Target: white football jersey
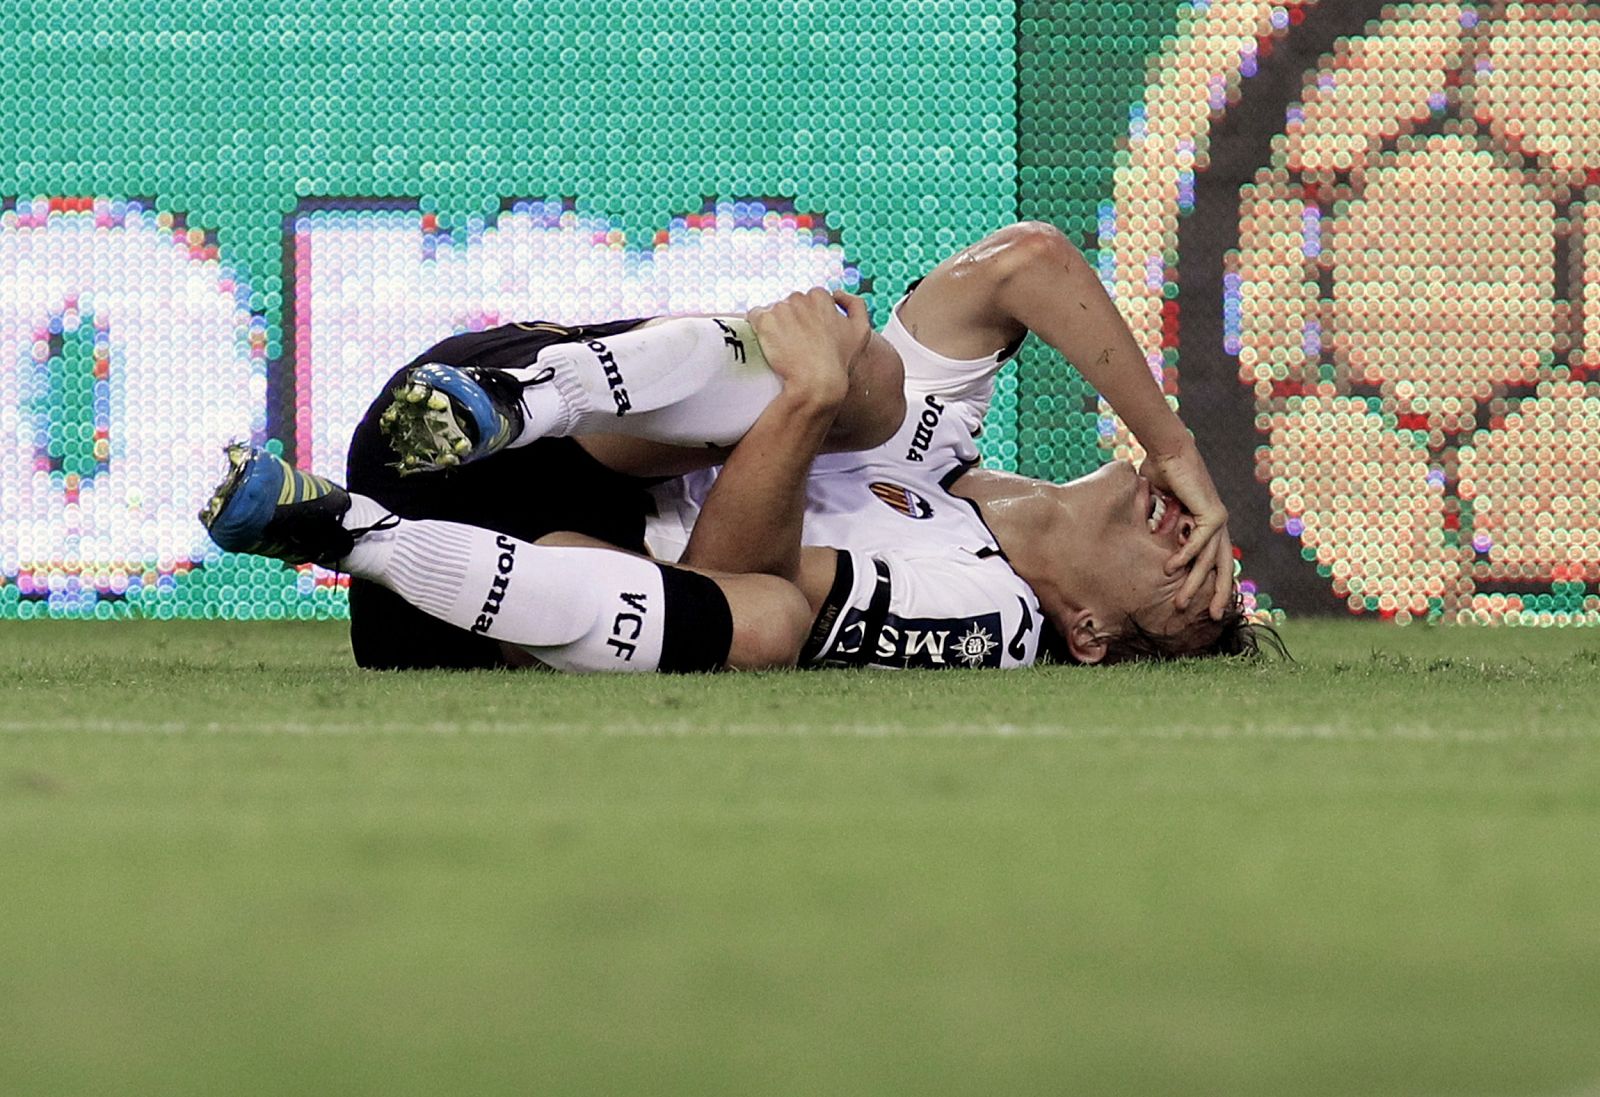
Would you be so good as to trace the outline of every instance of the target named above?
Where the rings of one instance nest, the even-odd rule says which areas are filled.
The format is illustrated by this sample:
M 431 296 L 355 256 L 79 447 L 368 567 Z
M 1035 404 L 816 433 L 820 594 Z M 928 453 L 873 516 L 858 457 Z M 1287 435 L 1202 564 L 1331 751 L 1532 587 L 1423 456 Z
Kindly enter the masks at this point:
M 947 486 L 978 459 L 976 444 L 1002 359 L 998 354 L 975 360 L 952 360 L 919 344 L 899 320 L 897 304 L 883 333 L 904 360 L 907 420 L 888 442 L 874 450 L 819 456 L 808 481 L 803 544 L 841 549 L 838 577 L 802 659 L 802 664 L 900 667 L 1025 666 L 1036 658 L 1041 617 L 1035 594 L 1010 567 L 974 503 L 950 493 Z M 716 474 L 709 469 L 654 488 L 659 514 L 647 524 L 646 543 L 658 559 L 677 560 Z

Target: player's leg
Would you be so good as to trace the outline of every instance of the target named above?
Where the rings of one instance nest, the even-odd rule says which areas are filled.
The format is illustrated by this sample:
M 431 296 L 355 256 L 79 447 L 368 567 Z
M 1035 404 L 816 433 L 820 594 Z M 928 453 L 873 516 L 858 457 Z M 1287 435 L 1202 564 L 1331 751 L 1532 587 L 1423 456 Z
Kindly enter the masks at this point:
M 874 333 L 865 349 L 851 365 L 849 391 L 822 448 L 823 452 L 848 452 L 874 448 L 893 436 L 904 421 L 906 412 L 903 365 L 898 352 L 881 336 Z M 675 476 L 723 463 L 731 449 L 725 446 L 686 447 L 623 434 L 595 433 L 577 439 L 578 444 L 601 464 L 617 472 L 640 478 Z
M 422 469 L 449 467 L 543 438 L 602 432 L 626 434 L 684 446 L 732 445 L 782 387 L 768 367 L 748 323 L 738 318 L 683 317 L 644 324 L 627 331 L 580 337 L 546 346 L 534 361 L 508 369 L 423 363 L 407 371 L 382 419 L 402 467 Z
M 733 445 L 782 389 L 748 323 L 741 318 L 681 317 L 652 322 L 626 331 L 556 343 L 543 349 L 533 363 L 515 368 L 460 367 L 428 362 L 408 369 L 392 390 L 393 401 L 379 419 L 402 469 L 422 471 L 451 467 L 550 436 L 617 435 L 698 450 Z M 865 356 L 829 446 L 835 449 L 865 449 L 891 436 L 904 413 L 897 359 L 888 351 Z
M 614 472 L 585 453 L 574 439 L 545 439 L 445 473 L 405 476 L 393 467 L 394 456 L 378 424 L 387 402 L 386 391 L 368 410 L 352 434 L 344 480 L 349 490 L 372 498 L 402 517 L 439 519 L 492 529 L 524 541 L 536 541 L 555 530 L 577 530 L 620 548 L 642 551 L 646 516 L 654 504 L 641 482 Z M 493 640 L 432 618 L 377 582 L 354 577 L 349 580 L 350 642 L 356 664 L 367 669 L 405 669 L 491 667 L 507 665 L 510 650 Z
M 793 665 L 811 621 L 809 607 L 795 586 L 769 576 L 710 577 L 597 544 L 530 543 L 478 527 L 434 520 L 398 520 L 391 526 L 377 525 L 360 537 L 338 566 L 397 593 L 408 603 L 449 624 L 521 649 L 544 665 L 570 672 L 700 671 Z M 382 508 L 356 495 L 348 520 L 358 528 L 371 524 Z
M 447 521 L 400 519 L 373 500 L 291 467 L 265 451 L 232 447 L 230 474 L 200 517 L 223 548 L 272 556 L 293 563 L 315 561 L 377 584 L 433 618 L 478 637 L 513 645 L 547 666 L 570 671 L 694 671 L 793 664 L 810 622 L 810 609 L 796 588 L 768 576 L 735 577 L 726 590 L 718 580 L 614 549 L 586 545 L 530 543 L 492 530 Z
M 815 613 L 797 585 L 767 574 L 732 574 L 679 565 L 658 567 L 669 573 L 687 573 L 712 583 L 726 601 L 732 623 L 731 643 L 725 665 L 727 669 L 758 669 L 793 666 L 813 624 Z M 615 552 L 613 546 L 581 534 L 560 532 L 540 538 L 537 547 L 559 546 Z M 675 650 L 688 644 L 669 642 L 668 647 Z M 700 592 L 710 589 L 701 584 L 692 584 Z M 643 559 L 632 553 L 622 553 L 635 559 Z

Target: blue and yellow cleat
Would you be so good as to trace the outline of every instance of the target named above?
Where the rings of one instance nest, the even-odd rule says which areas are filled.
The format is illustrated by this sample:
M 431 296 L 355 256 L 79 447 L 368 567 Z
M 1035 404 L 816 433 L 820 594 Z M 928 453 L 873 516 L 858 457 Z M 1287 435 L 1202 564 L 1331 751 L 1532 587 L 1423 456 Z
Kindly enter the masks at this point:
M 230 467 L 226 476 L 198 517 L 216 543 L 224 550 L 273 557 L 291 564 L 314 562 L 330 568 L 350 553 L 357 534 L 345 529 L 341 520 L 352 504 L 346 489 L 323 478 L 295 468 L 265 449 L 233 442 L 225 450 Z
M 548 382 L 554 374 L 549 369 L 526 381 L 507 371 L 488 367 L 459 367 L 438 363 L 427 363 L 410 368 L 390 393 L 393 402 L 380 414 L 379 424 L 398 460 L 393 465 L 403 474 L 443 470 L 481 459 L 505 447 L 522 431 L 523 421 L 520 397 L 523 388 Z

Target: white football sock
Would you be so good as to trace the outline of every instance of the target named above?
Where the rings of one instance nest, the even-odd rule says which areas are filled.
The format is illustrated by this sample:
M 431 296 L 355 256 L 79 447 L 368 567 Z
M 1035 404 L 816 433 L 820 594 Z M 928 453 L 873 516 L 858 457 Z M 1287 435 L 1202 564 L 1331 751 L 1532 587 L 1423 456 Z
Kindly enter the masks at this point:
M 681 446 L 730 445 L 738 441 L 782 388 L 781 380 L 771 371 L 748 322 L 741 318 L 698 318 L 684 317 L 610 336 L 550 346 L 541 352 L 535 364 L 511 372 L 531 378 L 546 370 L 554 370 L 553 381 L 528 387 L 523 395 L 524 430 L 510 445 L 525 445 L 544 436 L 618 433 Z
M 566 671 L 652 671 L 660 664 L 665 622 L 663 577 L 660 564 L 625 552 L 601 548 L 536 545 L 479 527 L 437 520 L 400 520 L 393 528 L 363 535 L 340 567 L 353 576 L 379 583 L 430 615 L 468 631 L 523 647 L 544 664 Z M 346 528 L 363 528 L 389 513 L 367 497 L 352 493 L 352 507 L 345 520 Z
M 350 555 L 340 562 L 338 569 L 353 575 L 363 575 L 369 571 L 380 571 L 386 566 L 393 542 L 394 529 L 379 529 L 359 536 Z M 391 514 L 390 510 L 368 496 L 350 491 L 351 506 L 340 522 L 346 530 L 364 530 L 377 525 Z

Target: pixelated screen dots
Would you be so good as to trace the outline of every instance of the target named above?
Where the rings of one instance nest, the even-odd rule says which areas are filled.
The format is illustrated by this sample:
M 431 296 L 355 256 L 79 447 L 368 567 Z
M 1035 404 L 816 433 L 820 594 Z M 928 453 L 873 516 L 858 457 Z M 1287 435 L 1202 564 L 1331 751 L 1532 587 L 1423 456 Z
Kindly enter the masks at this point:
M 1430 465 L 1427 448 L 1416 444 L 1410 433 L 1395 432 L 1393 419 L 1374 413 L 1361 398 L 1306 396 L 1291 399 L 1289 410 L 1269 416 L 1270 446 L 1258 451 L 1259 475 L 1271 484 L 1275 500 L 1274 523 L 1300 539 L 1307 557 L 1315 560 L 1329 577 L 1335 591 L 1355 611 L 1402 612 L 1422 616 L 1458 598 L 1463 551 L 1446 536 L 1444 479 Z
M 220 448 L 231 438 L 259 437 L 264 425 L 266 362 L 264 328 L 248 307 L 250 288 L 216 258 L 216 247 L 172 215 L 105 199 L 22 200 L 0 217 L 0 575 L 24 599 L 46 598 L 52 611 L 78 613 L 105 596 L 137 597 L 215 553 L 194 517 L 217 478 Z
M 720 202 L 697 214 L 673 218 L 648 247 L 631 246 L 608 221 L 545 202 L 518 203 L 490 224 L 475 222 L 458 235 L 440 233 L 432 216 L 415 210 L 319 209 L 296 215 L 293 227 L 297 452 L 299 460 L 323 471 L 341 470 L 351 431 L 387 376 L 431 344 L 454 332 L 531 319 L 577 322 L 676 312 L 742 310 L 815 285 L 857 289 L 860 275 L 824 227 L 823 218 L 756 201 Z
M 1180 22 L 1179 5 L 1165 0 L 1138 0 L 1107 4 L 1060 0 L 1021 0 L 1016 6 L 1017 217 L 1053 223 L 1073 241 L 1086 245 L 1113 213 L 1107 200 L 1119 141 L 1126 132 L 1129 107 L 1144 93 L 1147 64 Z M 999 448 L 997 464 L 1035 476 L 1064 480 L 1091 472 L 1106 459 L 1098 432 L 1100 411 L 1097 393 L 1059 355 L 1037 340 L 1028 340 L 1016 361 L 1016 444 Z M 1008 397 L 1004 376 L 995 396 L 997 407 Z M 986 431 L 979 446 L 994 436 Z
M 1582 350 L 1579 364 L 1586 370 L 1600 371 L 1600 186 L 1589 188 L 1590 201 L 1582 207 L 1577 219 L 1581 226 L 1583 245 L 1582 250 L 1584 275 L 1580 298 L 1583 318 Z
M 1136 108 L 1114 178 L 1114 215 L 1101 221 L 1100 246 L 1112 258 L 1103 277 L 1143 349 L 1154 374 L 1167 377 L 1169 390 L 1182 393 L 1175 356 L 1167 353 L 1176 346 L 1172 304 L 1177 282 L 1178 218 L 1193 205 L 1194 174 L 1208 163 L 1210 120 L 1224 109 L 1246 71 L 1253 71 L 1259 42 L 1278 34 L 1315 5 L 1315 0 L 1213 0 L 1209 3 L 1180 6 L 1179 30 L 1153 64 L 1145 100 Z M 1102 402 L 1101 438 L 1116 457 L 1143 455 L 1124 427 Z
M 1248 184 L 1241 190 L 1239 250 L 1225 258 L 1225 330 L 1226 350 L 1239 356 L 1241 382 L 1253 386 L 1259 399 L 1269 399 L 1291 381 L 1297 393 L 1318 382 L 1321 322 L 1316 266 L 1321 255 L 1321 210 L 1284 194 L 1284 187 L 1268 179 L 1257 184 Z
M 1347 171 L 1377 151 L 1383 141 L 1397 136 L 1413 124 L 1427 119 L 1435 108 L 1441 107 L 1449 73 L 1460 67 L 1465 26 L 1476 22 L 1476 11 L 1454 3 L 1405 4 L 1373 34 L 1338 42 L 1332 61 L 1308 81 L 1300 110 L 1291 112 L 1286 130 L 1288 159 L 1309 173 Z
M 1537 395 L 1520 401 L 1493 429 L 1480 432 L 1461 455 L 1459 493 L 1472 508 L 1472 542 L 1482 579 L 1505 582 L 1536 580 L 1592 582 L 1600 579 L 1600 399 L 1600 384 L 1566 381 L 1541 383 Z
M 1435 135 L 1424 140 L 1405 138 L 1396 153 L 1372 156 L 1357 177 L 1344 213 L 1331 219 L 1322 247 L 1333 271 L 1332 345 L 1352 379 L 1375 385 L 1402 410 L 1470 416 L 1473 409 L 1461 402 L 1487 399 L 1494 382 L 1531 382 L 1539 365 L 1538 351 L 1550 351 L 1554 341 L 1555 207 L 1499 156 L 1465 138 Z
M 1487 125 L 1485 81 L 1500 74 L 1487 53 L 1532 6 L 1456 5 L 1458 34 L 1445 19 L 1447 5 L 1372 6 L 1373 20 L 1361 37 L 1336 41 L 1303 80 L 1306 102 L 1288 107 L 1284 130 L 1272 140 L 1272 158 L 1240 195 L 1240 250 L 1224 279 L 1223 337 L 1240 356 L 1240 375 L 1256 395 L 1256 423 L 1271 439 L 1260 455 L 1260 476 L 1270 484 L 1271 524 L 1302 539 L 1302 556 L 1316 561 L 1351 608 L 1418 612 L 1400 596 L 1385 606 L 1351 588 L 1356 577 L 1427 595 L 1429 615 L 1512 606 L 1502 594 L 1484 595 L 1476 583 L 1525 584 L 1530 598 L 1550 601 L 1545 589 L 1572 582 L 1573 563 L 1556 564 L 1550 542 L 1583 545 L 1595 520 L 1569 483 L 1540 498 L 1513 455 L 1535 446 L 1552 461 L 1578 446 L 1575 427 L 1595 393 L 1567 391 L 1564 413 L 1527 407 L 1526 389 L 1564 383 L 1569 364 L 1584 370 L 1587 335 L 1576 354 L 1568 351 L 1575 310 L 1588 328 L 1586 305 L 1597 269 L 1588 261 L 1587 212 L 1570 204 L 1581 177 L 1550 171 L 1534 149 Z M 1394 513 L 1372 513 L 1363 496 L 1346 497 L 1314 481 L 1342 475 L 1307 460 L 1317 430 L 1394 433 L 1394 466 L 1375 475 L 1390 484 Z M 1401 538 L 1406 517 L 1418 513 L 1441 526 L 1413 536 L 1407 557 L 1373 553 L 1362 530 L 1369 526 Z M 1361 428 L 1328 415 L 1317 400 L 1349 395 L 1373 417 Z M 1586 77 L 1547 77 L 1527 95 L 1534 108 Z M 1544 513 L 1539 525 L 1513 522 L 1491 530 L 1495 513 Z M 1492 482 L 1497 496 L 1481 516 L 1468 492 Z M 1308 283 L 1320 287 L 1314 317 L 1301 323 Z M 1415 489 L 1418 469 L 1443 503 L 1437 507 Z M 1440 569 L 1421 585 L 1404 570 L 1419 564 Z M 1515 444 L 1497 439 L 1502 429 L 1520 432 Z M 1322 440 L 1329 453 L 1342 443 L 1336 433 Z M 1515 471 L 1493 472 L 1500 460 L 1512 461 Z M 1536 544 L 1537 530 L 1561 532 Z M 1519 489 L 1529 497 L 1509 506 Z
M 1357 197 L 1340 203 L 1344 215 L 1325 220 L 1320 208 L 1291 195 L 1280 170 L 1266 169 L 1241 194 L 1237 297 L 1240 379 L 1254 386 L 1259 421 L 1269 424 L 1269 444 L 1258 451 L 1258 477 L 1270 486 L 1273 528 L 1300 538 L 1306 556 L 1324 567 L 1336 592 L 1353 610 L 1432 615 L 1462 605 L 1471 588 L 1462 584 L 1458 506 L 1446 491 L 1447 450 L 1427 443 L 1472 429 L 1478 401 L 1488 399 L 1496 382 L 1530 379 L 1539 360 L 1532 349 L 1550 343 L 1553 208 L 1530 199 L 1521 181 L 1476 147 L 1445 139 L 1392 156 L 1376 155 Z M 1319 300 L 1318 271 L 1325 267 L 1332 277 L 1332 299 Z M 1486 210 L 1513 210 L 1485 224 Z M 1371 395 L 1351 399 L 1353 387 Z
M 1540 160 L 1545 165 L 1561 173 L 1600 171 L 1600 6 L 1546 2 L 1508 4 L 1488 23 L 1486 48 L 1480 54 L 1471 99 L 1477 121 L 1487 122 L 1496 138 Z

